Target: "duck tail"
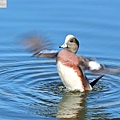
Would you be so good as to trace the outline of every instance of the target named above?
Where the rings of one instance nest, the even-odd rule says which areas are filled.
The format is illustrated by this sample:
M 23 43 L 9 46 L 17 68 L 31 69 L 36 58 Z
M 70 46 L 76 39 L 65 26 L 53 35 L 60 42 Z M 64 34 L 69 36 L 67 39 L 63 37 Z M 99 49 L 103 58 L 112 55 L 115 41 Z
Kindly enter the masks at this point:
M 101 75 L 101 76 L 97 78 L 92 82 L 89 84 L 93 87 L 104 75 Z

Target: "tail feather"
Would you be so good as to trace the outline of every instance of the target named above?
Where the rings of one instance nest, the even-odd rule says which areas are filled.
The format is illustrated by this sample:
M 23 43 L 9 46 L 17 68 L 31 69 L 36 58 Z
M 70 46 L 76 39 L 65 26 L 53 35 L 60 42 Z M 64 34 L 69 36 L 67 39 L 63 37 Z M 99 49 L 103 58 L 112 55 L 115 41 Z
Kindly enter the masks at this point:
M 93 87 L 104 75 L 102 75 L 96 79 L 92 82 L 89 84 Z

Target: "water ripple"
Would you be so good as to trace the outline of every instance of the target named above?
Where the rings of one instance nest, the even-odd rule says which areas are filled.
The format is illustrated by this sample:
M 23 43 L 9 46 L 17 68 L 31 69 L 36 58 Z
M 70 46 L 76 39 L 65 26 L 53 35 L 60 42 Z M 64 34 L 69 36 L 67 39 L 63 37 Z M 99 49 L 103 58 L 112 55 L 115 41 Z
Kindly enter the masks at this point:
M 17 104 L 18 106 L 19 104 L 19 108 L 23 113 L 26 108 L 26 112 L 30 112 L 32 114 L 36 114 L 42 116 L 50 117 L 65 118 L 70 118 L 72 117 L 76 119 L 81 118 L 84 116 L 80 116 L 81 112 L 87 115 L 88 118 L 90 116 L 95 119 L 97 118 L 95 117 L 100 118 L 102 114 L 104 118 L 108 118 L 112 115 L 111 111 L 114 111 L 114 116 L 119 114 L 119 108 L 116 109 L 117 106 L 120 105 L 119 98 L 120 98 L 119 91 L 120 90 L 119 85 L 120 84 L 119 75 L 106 75 L 103 79 L 99 81 L 92 91 L 85 93 L 72 93 L 64 92 L 64 87 L 60 80 L 56 69 L 55 60 L 46 60 L 41 59 L 37 60 L 36 59 L 34 60 L 14 62 L 9 62 L 5 64 L 0 66 L 0 76 L 1 81 L 0 92 L 2 107 L 4 107 L 7 101 L 11 101 L 11 105 L 13 110 L 14 111 L 18 110 Z M 98 59 L 104 62 L 108 67 L 115 66 L 113 65 L 115 64 L 111 65 L 111 61 L 115 61 L 114 62 L 119 64 L 119 60 L 117 59 L 112 59 L 106 58 L 106 59 L 99 57 Z M 96 77 L 98 76 L 87 73 L 87 76 L 92 79 Z M 22 109 L 22 106 L 24 106 L 24 109 Z M 103 115 L 104 114 L 102 113 L 106 114 L 108 115 Z M 15 105 L 16 102 L 17 105 Z M 97 116 L 96 114 L 97 111 Z M 108 114 L 111 113 L 110 115 Z

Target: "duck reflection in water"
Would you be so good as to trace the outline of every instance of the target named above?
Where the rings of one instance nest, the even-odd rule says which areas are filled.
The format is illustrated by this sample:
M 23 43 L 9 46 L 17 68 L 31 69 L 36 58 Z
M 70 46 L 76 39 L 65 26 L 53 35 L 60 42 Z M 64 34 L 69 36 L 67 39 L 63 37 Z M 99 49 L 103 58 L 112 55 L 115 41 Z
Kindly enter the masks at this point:
M 58 120 L 76 120 L 78 119 L 83 120 L 85 117 L 85 102 L 86 98 L 85 100 L 86 96 L 85 93 L 77 92 L 71 93 L 73 92 L 65 92 L 60 102 L 59 103 L 59 107 L 56 117 L 60 119 Z

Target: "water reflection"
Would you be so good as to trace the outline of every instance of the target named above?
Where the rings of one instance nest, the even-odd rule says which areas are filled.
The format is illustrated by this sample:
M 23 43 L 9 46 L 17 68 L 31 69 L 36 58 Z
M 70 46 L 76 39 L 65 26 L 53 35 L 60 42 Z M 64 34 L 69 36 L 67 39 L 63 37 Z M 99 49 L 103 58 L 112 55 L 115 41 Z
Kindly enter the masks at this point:
M 57 116 L 56 117 L 60 119 L 58 120 L 75 120 L 79 118 L 79 119 L 83 119 L 85 118 L 85 114 L 86 110 L 85 112 L 86 95 L 85 93 L 81 93 L 77 92 L 75 93 L 67 92 L 65 93 L 64 93 L 62 98 L 59 103 L 59 108 L 57 114 Z

